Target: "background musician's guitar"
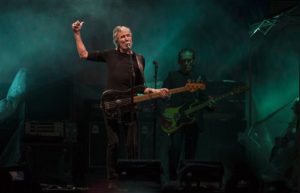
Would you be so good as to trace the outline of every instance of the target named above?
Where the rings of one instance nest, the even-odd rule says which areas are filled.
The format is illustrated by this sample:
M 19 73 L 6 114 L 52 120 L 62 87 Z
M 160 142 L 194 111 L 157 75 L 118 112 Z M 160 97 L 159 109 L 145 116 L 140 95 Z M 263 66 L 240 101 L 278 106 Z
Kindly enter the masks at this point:
M 241 87 L 237 87 L 230 91 L 226 93 L 201 103 L 202 102 L 196 101 L 191 104 L 184 104 L 180 106 L 176 107 L 172 107 L 166 108 L 162 114 L 162 124 L 161 126 L 162 130 L 168 134 L 170 134 L 174 132 L 180 128 L 185 125 L 190 124 L 195 121 L 194 113 L 210 105 L 212 99 L 215 102 L 219 101 L 226 97 L 234 95 L 245 91 L 249 89 L 247 86 L 239 86 Z

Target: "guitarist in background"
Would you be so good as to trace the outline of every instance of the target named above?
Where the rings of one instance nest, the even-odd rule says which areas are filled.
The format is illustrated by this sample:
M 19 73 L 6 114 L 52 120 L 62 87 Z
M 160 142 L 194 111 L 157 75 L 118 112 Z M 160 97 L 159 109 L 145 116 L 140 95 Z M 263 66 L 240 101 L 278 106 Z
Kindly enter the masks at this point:
M 163 172 L 162 179 L 162 188 L 171 188 L 175 185 L 172 181 L 177 180 L 177 172 L 180 166 L 180 161 L 184 159 L 195 159 L 197 141 L 199 132 L 203 129 L 203 120 L 202 111 L 198 111 L 195 115 L 195 120 L 189 123 L 172 133 L 166 133 L 161 129 L 160 151 L 159 154 L 162 165 Z M 169 73 L 162 86 L 170 89 L 175 88 L 189 81 L 203 82 L 206 80 L 205 77 L 197 73 L 194 68 L 195 58 L 195 53 L 192 49 L 184 48 L 178 54 L 178 64 L 180 65 L 180 69 Z M 162 104 L 160 105 L 161 123 L 161 128 L 166 126 L 164 110 L 169 107 L 177 107 L 185 104 L 189 105 L 196 101 L 205 101 L 210 98 L 202 91 L 181 93 L 164 100 L 161 100 Z M 208 107 L 209 110 L 213 110 L 213 102 Z
M 93 61 L 104 62 L 107 64 L 108 72 L 106 90 L 113 90 L 124 91 L 128 90 L 132 91 L 131 94 L 135 93 L 159 93 L 163 97 L 168 96 L 169 90 L 164 88 L 160 89 L 148 88 L 144 86 L 144 76 L 145 60 L 143 56 L 135 53 L 132 49 L 132 32 L 128 27 L 122 26 L 116 26 L 113 31 L 113 42 L 116 48 L 99 51 L 88 52 L 81 38 L 80 32 L 84 22 L 78 20 L 72 24 L 77 50 L 80 58 Z M 117 158 L 122 154 L 122 158 L 127 159 L 137 159 L 137 119 L 134 107 L 132 107 L 125 114 L 122 110 L 117 117 L 108 117 L 104 114 L 107 132 L 107 150 L 106 154 L 108 187 L 110 189 L 118 189 L 117 181 L 118 177 L 116 170 Z M 135 89 L 137 85 L 141 85 L 140 89 Z

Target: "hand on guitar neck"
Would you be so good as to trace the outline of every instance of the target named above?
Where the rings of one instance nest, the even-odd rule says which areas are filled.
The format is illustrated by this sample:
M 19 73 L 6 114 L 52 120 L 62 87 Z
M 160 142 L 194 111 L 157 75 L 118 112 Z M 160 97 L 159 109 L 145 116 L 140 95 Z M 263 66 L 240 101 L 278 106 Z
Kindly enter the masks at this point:
M 144 94 L 155 93 L 159 93 L 161 97 L 161 98 L 165 98 L 169 96 L 170 94 L 169 89 L 165 88 L 156 89 L 154 88 L 147 88 L 144 90 Z
M 208 105 L 207 106 L 209 110 L 214 110 L 216 105 L 216 102 L 214 98 L 210 96 L 209 95 L 208 101 Z

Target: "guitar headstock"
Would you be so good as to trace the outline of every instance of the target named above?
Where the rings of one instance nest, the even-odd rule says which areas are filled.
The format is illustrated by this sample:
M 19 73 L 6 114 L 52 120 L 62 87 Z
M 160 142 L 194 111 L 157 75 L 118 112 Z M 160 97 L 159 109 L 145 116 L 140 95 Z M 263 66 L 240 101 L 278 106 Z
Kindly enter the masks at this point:
M 189 82 L 185 84 L 185 88 L 191 92 L 193 92 L 197 90 L 204 90 L 206 89 L 206 85 L 202 82 L 196 83 Z

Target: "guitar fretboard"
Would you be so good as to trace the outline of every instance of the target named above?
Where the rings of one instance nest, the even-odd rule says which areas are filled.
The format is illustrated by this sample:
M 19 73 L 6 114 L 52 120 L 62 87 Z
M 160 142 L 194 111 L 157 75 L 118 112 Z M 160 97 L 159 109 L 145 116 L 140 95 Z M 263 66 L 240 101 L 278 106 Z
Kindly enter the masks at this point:
M 210 101 L 209 100 L 207 101 L 202 103 L 194 107 L 191 107 L 191 108 L 184 111 L 185 114 L 188 115 L 193 113 L 199 110 L 200 110 L 205 107 L 209 105 Z M 213 100 L 216 102 L 228 96 L 233 95 L 232 93 L 226 93 L 228 94 L 224 94 L 220 96 L 214 98 Z
M 215 102 L 219 101 L 228 96 L 234 95 L 242 92 L 248 90 L 248 87 L 246 86 L 244 87 L 240 87 L 236 88 L 229 92 L 224 94 L 217 97 L 215 97 L 213 98 L 214 102 Z M 196 105 L 195 106 L 188 109 L 184 111 L 184 114 L 187 116 L 196 112 L 197 111 L 202 109 L 203 108 L 208 106 L 210 102 L 210 100 L 207 101 Z
M 148 100 L 157 98 L 161 97 L 160 93 L 147 93 L 149 94 L 145 94 L 140 96 L 135 96 L 134 99 L 134 103 L 142 102 Z M 189 89 L 185 87 L 178 87 L 180 88 L 169 89 L 170 94 L 174 94 L 182 92 L 188 91 Z

